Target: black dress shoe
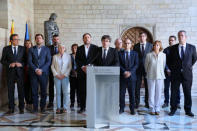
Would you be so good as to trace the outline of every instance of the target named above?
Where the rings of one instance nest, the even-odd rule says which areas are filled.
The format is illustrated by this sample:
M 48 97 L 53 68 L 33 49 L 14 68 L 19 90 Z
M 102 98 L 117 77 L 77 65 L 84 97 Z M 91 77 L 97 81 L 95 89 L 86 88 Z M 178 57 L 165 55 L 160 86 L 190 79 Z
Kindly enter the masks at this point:
M 164 108 L 168 107 L 168 103 L 164 103 L 162 106 L 162 108 Z
M 167 115 L 172 116 L 175 114 L 175 111 L 172 111 Z
M 139 105 L 137 103 L 135 106 L 135 109 L 138 109 Z
M 84 113 L 85 111 L 85 109 L 81 109 L 77 112 L 80 113 Z
M 47 106 L 47 109 L 53 109 L 53 103 L 49 103 Z
M 191 117 L 194 117 L 194 114 L 191 112 L 188 112 L 185 114 Z
M 46 112 L 45 108 L 41 108 L 41 113 L 45 113 Z
M 119 114 L 121 114 L 125 112 L 123 111 L 125 110 L 121 109 L 119 110 Z
M 24 109 L 20 109 L 19 114 L 24 114 Z
M 180 109 L 181 109 L 181 108 L 180 104 L 177 104 L 177 108 Z
M 135 115 L 137 113 L 135 111 L 131 111 L 130 113 L 131 115 Z
M 149 108 L 149 104 L 145 104 L 145 107 L 148 108 Z
M 6 114 L 10 115 L 8 114 L 13 114 L 14 113 L 14 109 L 9 109 L 6 113 Z

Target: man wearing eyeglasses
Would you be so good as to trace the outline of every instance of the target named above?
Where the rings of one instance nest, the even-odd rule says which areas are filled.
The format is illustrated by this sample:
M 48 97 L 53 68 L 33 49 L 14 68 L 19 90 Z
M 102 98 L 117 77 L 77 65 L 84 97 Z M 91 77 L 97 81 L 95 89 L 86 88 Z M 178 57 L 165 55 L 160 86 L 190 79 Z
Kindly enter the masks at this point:
M 14 113 L 14 105 L 15 107 L 14 100 L 15 82 L 17 83 L 18 94 L 19 102 L 19 112 L 20 114 L 24 114 L 24 79 L 23 72 L 25 53 L 25 49 L 24 47 L 19 45 L 19 39 L 20 41 L 18 34 L 12 34 L 10 37 L 10 39 L 11 45 L 4 47 L 3 50 L 1 61 L 1 62 L 6 68 L 6 75 L 7 79 L 8 93 L 9 109 L 7 113 L 7 114 L 11 114 Z
M 165 48 L 163 52 L 166 54 L 166 62 L 165 73 L 166 79 L 164 81 L 164 99 L 165 97 L 164 101 L 164 105 L 163 103 L 162 108 L 164 108 L 168 107 L 169 101 L 169 93 L 171 77 L 171 70 L 169 68 L 169 61 L 170 57 L 171 57 L 169 53 L 170 53 L 170 48 L 174 45 L 176 44 L 176 36 L 170 36 L 169 39 L 169 46 L 166 48 Z M 177 101 L 177 108 L 180 109 L 181 109 L 180 102 L 180 89 L 178 89 L 178 90 L 177 94 L 178 92 L 177 98 L 178 96 Z

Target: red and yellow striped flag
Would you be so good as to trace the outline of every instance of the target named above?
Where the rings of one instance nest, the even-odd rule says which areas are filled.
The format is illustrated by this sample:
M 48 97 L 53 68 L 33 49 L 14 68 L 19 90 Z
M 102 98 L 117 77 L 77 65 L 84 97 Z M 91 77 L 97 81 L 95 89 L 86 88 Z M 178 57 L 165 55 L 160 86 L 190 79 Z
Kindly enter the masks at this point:
M 14 35 L 14 20 L 12 20 L 11 28 L 10 33 L 10 37 L 13 33 Z M 11 42 L 9 42 L 9 45 L 11 45 Z

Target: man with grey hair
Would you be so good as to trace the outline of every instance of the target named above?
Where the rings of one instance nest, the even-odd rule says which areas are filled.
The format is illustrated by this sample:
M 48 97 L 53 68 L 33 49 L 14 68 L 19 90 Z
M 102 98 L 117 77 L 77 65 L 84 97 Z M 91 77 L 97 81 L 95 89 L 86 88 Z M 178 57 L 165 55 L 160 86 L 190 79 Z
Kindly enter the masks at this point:
M 118 38 L 116 39 L 114 45 L 115 43 L 115 48 L 118 52 L 122 50 L 123 50 L 122 47 L 122 43 L 123 43 L 121 38 Z
M 171 98 L 170 102 L 171 106 L 171 111 L 168 115 L 173 116 L 175 113 L 177 109 L 177 101 L 178 97 L 177 97 L 180 85 L 181 84 L 182 84 L 184 96 L 184 104 L 185 114 L 189 116 L 194 117 L 194 115 L 191 111 L 192 104 L 191 91 L 193 75 L 192 72 L 192 68 L 195 63 L 197 59 L 196 49 L 195 46 L 191 45 L 192 44 L 187 43 L 187 38 L 186 31 L 182 30 L 178 32 L 178 37 L 179 43 L 171 47 L 170 52 L 169 67 L 171 71 Z

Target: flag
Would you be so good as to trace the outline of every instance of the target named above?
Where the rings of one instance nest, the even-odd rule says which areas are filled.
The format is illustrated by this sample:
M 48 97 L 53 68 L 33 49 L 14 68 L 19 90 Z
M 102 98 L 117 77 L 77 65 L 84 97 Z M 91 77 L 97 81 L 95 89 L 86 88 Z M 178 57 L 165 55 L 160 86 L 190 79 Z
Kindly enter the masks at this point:
M 13 33 L 14 35 L 14 20 L 12 20 L 11 28 L 10 35 L 10 37 Z M 11 45 L 11 42 L 9 42 L 9 45 Z
M 26 29 L 25 36 L 25 40 L 29 40 L 29 36 L 28 27 L 28 25 L 26 21 Z

